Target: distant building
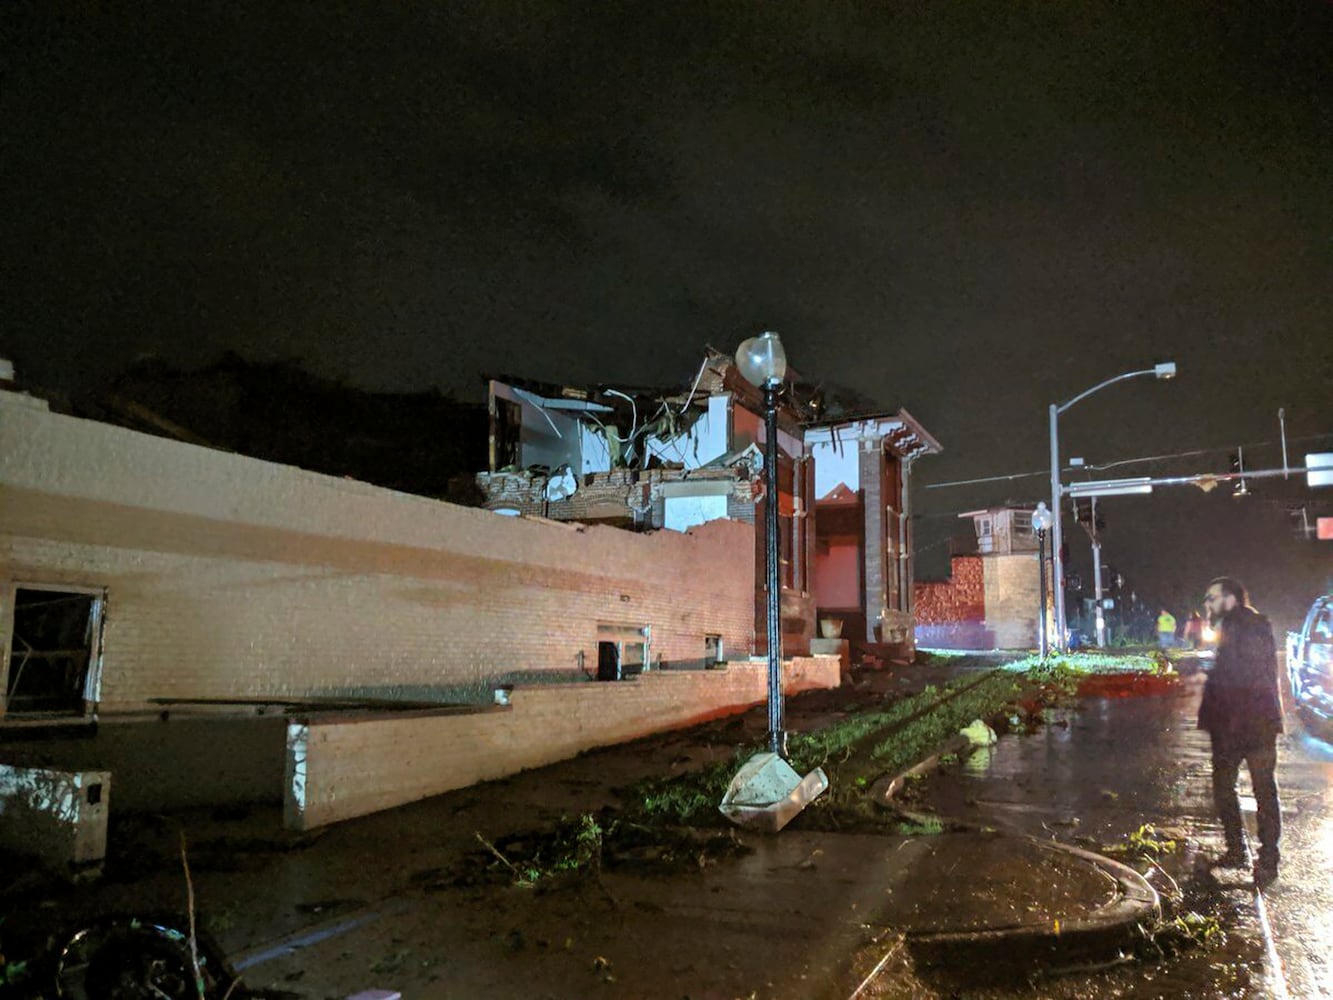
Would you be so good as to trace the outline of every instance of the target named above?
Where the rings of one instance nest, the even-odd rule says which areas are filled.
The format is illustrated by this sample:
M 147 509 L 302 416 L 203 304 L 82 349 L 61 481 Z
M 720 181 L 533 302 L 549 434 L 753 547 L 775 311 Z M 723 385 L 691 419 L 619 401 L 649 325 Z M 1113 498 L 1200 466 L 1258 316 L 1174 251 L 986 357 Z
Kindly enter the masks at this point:
M 949 580 L 917 583 L 916 639 L 919 645 L 946 648 L 979 649 L 987 648 L 1020 649 L 1039 646 L 1041 595 L 1038 538 L 1032 527 L 1032 509 L 1017 507 L 993 507 L 962 513 L 959 518 L 972 521 L 975 552 L 953 555 Z M 1049 610 L 1051 578 L 1048 551 L 1047 606 Z

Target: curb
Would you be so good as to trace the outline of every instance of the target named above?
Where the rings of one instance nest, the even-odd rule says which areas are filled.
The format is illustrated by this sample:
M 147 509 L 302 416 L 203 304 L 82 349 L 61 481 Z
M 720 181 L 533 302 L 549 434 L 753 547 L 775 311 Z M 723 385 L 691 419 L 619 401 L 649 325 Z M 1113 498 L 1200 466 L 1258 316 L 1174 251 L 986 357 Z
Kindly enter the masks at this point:
M 1118 897 L 1083 919 L 1066 922 L 1017 925 L 962 932 L 909 932 L 905 938 L 915 958 L 927 966 L 953 964 L 964 950 L 972 966 L 981 956 L 994 972 L 1011 972 L 1016 967 L 1085 965 L 1116 960 L 1141 937 L 1141 925 L 1161 918 L 1159 894 L 1140 874 L 1128 866 L 1090 851 L 1032 837 L 1023 837 L 1041 850 L 1073 856 L 1093 865 L 1117 882 Z
M 1030 842 L 1040 850 L 1067 855 L 1087 862 L 1116 883 L 1118 897 L 1079 920 L 1020 924 L 972 931 L 908 932 L 904 938 L 915 959 L 926 966 L 957 965 L 959 957 L 966 957 L 969 968 L 983 967 L 993 974 L 1011 974 L 1017 968 L 1083 965 L 1116 960 L 1141 937 L 1141 925 L 1161 919 L 1160 895 L 1143 876 L 1127 865 L 1088 850 L 1027 835 L 1003 834 Z M 928 757 L 897 774 L 878 779 L 869 790 L 874 800 L 916 822 L 928 819 L 944 821 L 957 829 L 983 831 L 983 826 L 952 818 L 910 811 L 897 806 L 892 799 L 911 776 L 927 773 L 938 766 L 941 757 L 967 749 L 971 741 L 961 735 L 950 738 Z

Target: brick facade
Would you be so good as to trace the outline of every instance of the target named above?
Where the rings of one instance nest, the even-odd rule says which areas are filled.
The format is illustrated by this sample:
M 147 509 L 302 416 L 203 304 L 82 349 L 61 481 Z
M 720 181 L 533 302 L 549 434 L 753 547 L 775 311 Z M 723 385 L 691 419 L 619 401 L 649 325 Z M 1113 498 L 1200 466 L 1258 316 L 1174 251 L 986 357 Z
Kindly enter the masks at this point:
M 307 698 L 346 696 L 442 701 L 483 699 L 498 680 L 544 674 L 566 679 L 597 666 L 597 623 L 650 628 L 652 660 L 695 662 L 702 658 L 705 634 L 721 635 L 729 657 L 753 649 L 754 528 L 731 520 L 711 523 L 689 532 L 628 533 L 610 528 L 509 518 L 47 412 L 28 398 L 0 392 L 0 583 L 105 588 L 105 629 L 96 706 L 101 713 L 150 709 L 154 699 Z M 8 673 L 13 601 L 0 605 L 1 681 Z
M 104 595 L 104 627 L 89 707 L 104 723 L 96 739 L 6 743 L 6 719 L 0 715 L 0 751 L 30 746 L 55 763 L 110 763 L 131 795 L 117 801 L 146 808 L 294 795 L 297 768 L 268 712 L 286 703 L 335 698 L 473 706 L 318 713 L 288 727 L 288 750 L 306 733 L 299 769 L 303 793 L 296 826 L 333 821 L 558 759 L 582 750 L 742 709 L 765 698 L 765 666 L 747 661 L 754 644 L 755 531 L 750 524 L 720 519 L 683 532 L 636 533 L 605 527 L 497 515 L 51 413 L 38 400 L 0 391 L 0 692 L 7 690 L 15 591 L 24 586 L 89 589 Z M 642 677 L 596 684 L 598 625 L 649 630 L 649 662 Z M 837 657 L 796 660 L 786 668 L 790 689 L 838 685 Z M 706 636 L 721 636 L 726 669 L 684 670 L 703 661 Z M 202 755 L 221 754 L 215 780 L 191 780 Z M 512 706 L 490 707 L 494 686 L 515 684 Z M 254 752 L 227 751 L 237 738 Z
M 953 556 L 951 577 L 943 581 L 923 581 L 916 584 L 916 631 L 918 644 L 946 648 L 978 649 L 983 648 L 1023 649 L 1035 647 L 1039 643 L 1040 569 L 1035 551 L 1008 554 Z
M 985 606 L 987 627 L 994 635 L 994 645 L 999 648 L 1014 649 L 1031 648 L 1039 645 L 1040 633 L 1038 621 L 1040 610 L 1040 570 L 1036 552 L 1003 555 L 999 554 L 983 557 L 985 572 Z
M 429 712 L 367 716 L 352 721 L 334 716 L 293 720 L 289 725 L 285 824 L 294 829 L 309 829 L 563 759 L 592 747 L 623 741 L 738 711 L 766 699 L 766 664 L 737 661 L 718 671 L 658 671 L 624 683 L 521 687 L 513 691 L 510 707 L 457 716 Z M 789 693 L 839 684 L 839 660 L 835 655 L 789 660 L 784 667 L 784 689 Z
M 953 556 L 951 562 L 951 573 L 948 579 L 940 581 L 917 581 L 915 589 L 915 609 L 918 622 L 923 625 L 942 625 L 970 621 L 981 622 L 985 618 L 984 577 L 981 556 Z
M 951 561 L 951 576 L 944 581 L 917 581 L 914 591 L 917 645 L 950 648 L 990 648 L 994 646 L 993 636 L 986 631 L 985 576 L 982 557 L 974 556 L 954 556 Z

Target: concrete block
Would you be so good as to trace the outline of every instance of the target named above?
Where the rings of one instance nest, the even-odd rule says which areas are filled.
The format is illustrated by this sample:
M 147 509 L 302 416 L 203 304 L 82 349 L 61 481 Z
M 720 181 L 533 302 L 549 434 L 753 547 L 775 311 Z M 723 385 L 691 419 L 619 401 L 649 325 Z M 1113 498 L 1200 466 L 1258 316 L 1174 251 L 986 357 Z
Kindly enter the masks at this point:
M 44 768 L 0 765 L 0 846 L 17 853 L 36 856 L 56 869 L 80 868 L 100 862 L 105 856 L 111 773 L 106 771 L 64 771 Z

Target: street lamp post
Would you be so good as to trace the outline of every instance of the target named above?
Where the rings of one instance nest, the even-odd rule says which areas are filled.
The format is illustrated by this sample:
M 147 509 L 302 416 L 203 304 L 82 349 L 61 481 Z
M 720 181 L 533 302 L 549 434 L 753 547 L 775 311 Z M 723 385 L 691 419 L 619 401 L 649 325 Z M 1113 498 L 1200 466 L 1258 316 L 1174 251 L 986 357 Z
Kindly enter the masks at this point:
M 780 579 L 778 551 L 778 510 L 779 504 L 777 474 L 778 454 L 777 402 L 786 370 L 786 357 L 778 333 L 766 332 L 743 342 L 737 350 L 736 361 L 742 377 L 763 391 L 766 441 L 764 447 L 766 591 L 768 666 L 768 750 L 785 757 L 784 705 L 781 684 Z
M 1052 522 L 1052 516 L 1044 502 L 1039 502 L 1032 518 L 1032 523 L 1037 532 L 1039 545 L 1039 575 L 1040 637 L 1039 641 L 1040 653 L 1043 660 L 1047 657 L 1049 650 L 1049 632 L 1047 622 L 1047 587 L 1045 545 L 1046 533 Z
M 1049 415 L 1052 540 L 1053 601 L 1056 630 L 1056 645 L 1061 651 L 1066 649 L 1065 623 L 1066 619 L 1062 549 L 1061 497 L 1062 489 L 1060 478 L 1058 423 L 1059 415 L 1089 396 L 1115 383 L 1131 378 L 1150 375 L 1160 379 L 1170 379 L 1176 375 L 1176 363 L 1164 362 L 1147 369 L 1128 372 L 1106 380 L 1081 393 L 1062 404 L 1049 404 Z
M 1095 496 L 1091 500 L 1092 523 L 1091 528 L 1092 550 L 1094 567 L 1095 629 L 1098 648 L 1106 647 L 1106 631 L 1103 599 L 1101 545 L 1097 527 L 1097 500 Z

